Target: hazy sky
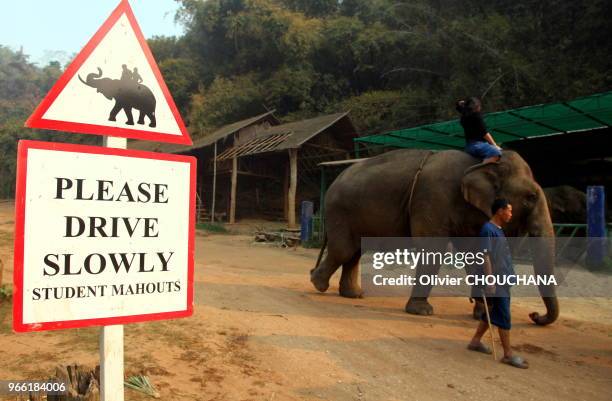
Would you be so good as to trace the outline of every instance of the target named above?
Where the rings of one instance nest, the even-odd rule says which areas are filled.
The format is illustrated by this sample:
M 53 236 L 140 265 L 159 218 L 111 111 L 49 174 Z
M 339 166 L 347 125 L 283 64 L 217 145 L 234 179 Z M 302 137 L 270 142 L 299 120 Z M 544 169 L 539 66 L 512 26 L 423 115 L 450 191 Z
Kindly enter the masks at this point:
M 119 0 L 0 0 L 0 44 L 18 50 L 22 45 L 25 54 L 29 54 L 31 61 L 44 64 L 53 59 L 58 59 L 63 63 L 70 61 L 71 57 L 82 48 L 120 2 Z M 179 6 L 175 0 L 129 0 L 137 20 L 146 38 L 156 35 L 182 35 L 182 27 L 174 22 L 175 13 Z

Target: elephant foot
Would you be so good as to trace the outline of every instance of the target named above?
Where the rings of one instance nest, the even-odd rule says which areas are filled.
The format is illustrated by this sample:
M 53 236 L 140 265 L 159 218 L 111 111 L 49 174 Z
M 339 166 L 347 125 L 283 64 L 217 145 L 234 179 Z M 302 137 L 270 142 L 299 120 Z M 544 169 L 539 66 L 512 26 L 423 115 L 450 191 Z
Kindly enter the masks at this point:
M 342 285 L 342 282 L 340 285 L 339 292 L 340 296 L 348 298 L 363 298 L 363 293 L 362 289 L 358 286 L 350 285 Z
M 129 125 L 134 125 L 134 122 L 132 121 L 127 121 L 126 124 Z
M 473 318 L 476 320 L 481 320 L 482 317 L 485 312 L 484 304 L 482 301 L 476 300 L 473 309 Z
M 151 123 L 150 122 L 149 127 L 154 128 L 156 127 L 156 123 Z
M 109 121 L 115 122 L 116 120 L 117 119 L 113 117 L 109 117 Z
M 329 287 L 329 278 L 327 278 L 321 277 L 321 274 L 319 269 L 315 269 L 311 270 L 311 276 L 310 280 L 311 282 L 318 291 L 322 292 L 326 292 Z
M 408 302 L 405 307 L 405 311 L 410 314 L 421 315 L 433 315 L 433 306 L 428 302 L 426 298 L 410 298 Z
M 143 125 L 144 123 L 144 121 L 140 121 L 140 119 L 137 123 L 140 125 Z

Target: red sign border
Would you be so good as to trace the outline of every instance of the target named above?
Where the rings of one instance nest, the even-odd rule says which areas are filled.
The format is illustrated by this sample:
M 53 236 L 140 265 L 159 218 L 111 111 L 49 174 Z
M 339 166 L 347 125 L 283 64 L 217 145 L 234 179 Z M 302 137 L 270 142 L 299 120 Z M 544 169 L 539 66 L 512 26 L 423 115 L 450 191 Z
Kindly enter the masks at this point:
M 129 4 L 127 0 L 123 0 L 116 8 L 68 67 L 25 123 L 25 127 L 63 131 L 78 133 L 121 137 L 189 145 L 193 143 L 172 97 L 168 89 Z M 91 54 L 123 14 L 126 15 L 159 85 L 182 134 L 178 135 L 159 133 L 143 130 L 64 121 L 44 119 L 44 115 Z
M 18 146 L 17 175 L 15 205 L 15 232 L 14 255 L 13 292 L 13 331 L 18 332 L 26 332 L 121 324 L 167 319 L 172 319 L 191 316 L 193 312 L 194 272 L 195 197 L 197 159 L 192 156 L 156 153 L 144 151 L 47 142 L 24 140 L 20 140 Z M 24 236 L 27 166 L 28 153 L 29 149 L 37 149 L 68 152 L 128 157 L 190 163 L 189 227 L 188 252 L 188 270 L 187 309 L 178 311 L 100 318 L 47 322 L 28 324 L 23 324 L 23 293 L 24 273 L 23 269 L 24 255 Z

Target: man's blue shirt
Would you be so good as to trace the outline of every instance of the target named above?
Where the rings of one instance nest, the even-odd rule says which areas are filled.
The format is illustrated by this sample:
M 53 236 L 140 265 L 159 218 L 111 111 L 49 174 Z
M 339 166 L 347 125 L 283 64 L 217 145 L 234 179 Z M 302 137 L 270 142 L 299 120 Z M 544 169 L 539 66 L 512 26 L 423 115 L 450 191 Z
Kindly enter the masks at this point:
M 489 221 L 482 226 L 479 235 L 481 238 L 481 249 L 485 250 L 489 256 L 492 266 L 492 271 L 494 275 L 501 276 L 515 275 L 510 249 L 504 233 L 502 229 Z

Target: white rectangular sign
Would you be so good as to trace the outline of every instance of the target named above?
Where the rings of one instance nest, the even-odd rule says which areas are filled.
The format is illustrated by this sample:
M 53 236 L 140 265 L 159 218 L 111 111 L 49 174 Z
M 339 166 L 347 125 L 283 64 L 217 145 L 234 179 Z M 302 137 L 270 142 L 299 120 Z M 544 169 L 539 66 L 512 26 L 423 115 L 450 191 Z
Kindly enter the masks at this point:
M 193 157 L 116 149 L 21 140 L 19 145 L 16 204 L 15 275 L 14 330 L 28 331 L 115 324 L 189 316 L 193 310 L 193 257 L 196 161 Z

